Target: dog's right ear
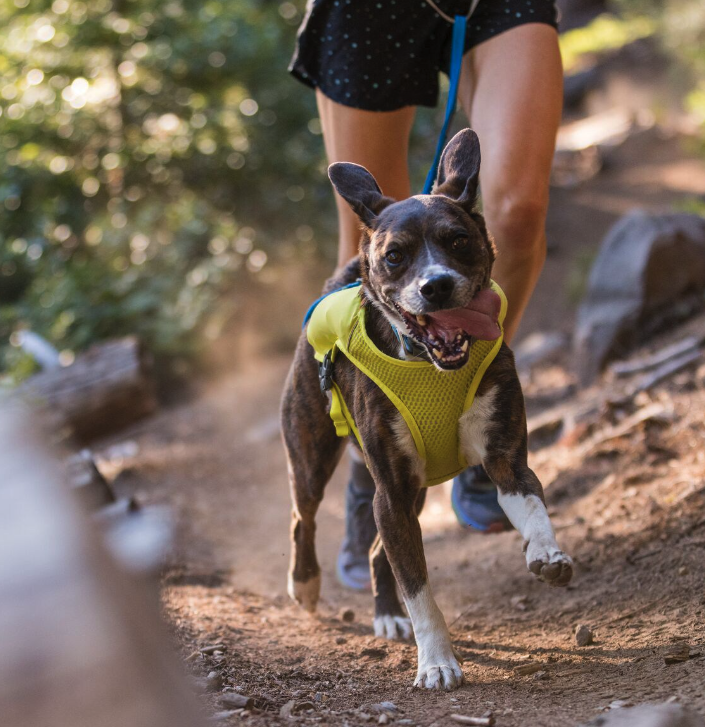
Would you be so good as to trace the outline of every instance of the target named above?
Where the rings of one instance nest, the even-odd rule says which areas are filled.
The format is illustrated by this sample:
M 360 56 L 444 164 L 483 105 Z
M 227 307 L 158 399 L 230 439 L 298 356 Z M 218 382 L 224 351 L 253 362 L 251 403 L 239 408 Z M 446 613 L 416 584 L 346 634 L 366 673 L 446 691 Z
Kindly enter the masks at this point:
M 442 154 L 439 165 L 437 181 L 433 193 L 450 197 L 463 207 L 468 213 L 472 211 L 476 200 L 481 159 L 479 140 L 475 132 L 467 128 L 457 133 L 446 146 Z
M 334 187 L 340 196 L 347 201 L 349 205 L 366 227 L 371 228 L 377 216 L 390 200 L 385 198 L 371 173 L 361 165 L 345 162 L 339 162 L 330 165 L 328 169 L 328 175 Z

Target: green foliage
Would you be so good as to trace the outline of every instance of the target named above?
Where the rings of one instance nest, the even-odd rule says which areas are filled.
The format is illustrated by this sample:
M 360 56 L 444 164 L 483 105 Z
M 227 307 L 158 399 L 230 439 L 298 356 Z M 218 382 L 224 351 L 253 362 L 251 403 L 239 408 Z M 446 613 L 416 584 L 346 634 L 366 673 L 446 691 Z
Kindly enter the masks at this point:
M 0 325 L 0 370 L 12 368 L 20 359 L 7 346 L 12 331 L 28 326 L 63 349 L 78 350 L 97 340 L 136 332 L 158 356 L 192 355 L 206 332 L 218 333 L 208 320 L 222 320 L 222 302 L 227 291 L 229 300 L 240 276 L 256 274 L 278 250 L 312 250 L 316 244 L 312 221 L 331 220 L 323 235 L 332 229 L 333 205 L 325 174 L 314 97 L 285 73 L 301 12 L 290 2 L 275 4 L 253 0 L 91 0 L 0 0 Z
M 686 107 L 705 125 L 705 4 L 698 0 L 670 0 L 664 3 L 657 0 L 616 0 L 617 7 L 629 18 L 648 16 L 658 29 L 659 40 L 666 51 L 680 63 L 680 76 L 684 70 L 689 81 L 693 79 L 694 87 L 686 100 Z
M 620 18 L 610 15 L 600 15 L 587 26 L 569 31 L 563 34 L 560 39 L 560 45 L 565 71 L 569 73 L 578 70 L 583 59 L 601 53 L 619 48 L 638 39 L 650 36 L 654 33 L 656 26 L 652 19 L 642 15 L 624 18 Z

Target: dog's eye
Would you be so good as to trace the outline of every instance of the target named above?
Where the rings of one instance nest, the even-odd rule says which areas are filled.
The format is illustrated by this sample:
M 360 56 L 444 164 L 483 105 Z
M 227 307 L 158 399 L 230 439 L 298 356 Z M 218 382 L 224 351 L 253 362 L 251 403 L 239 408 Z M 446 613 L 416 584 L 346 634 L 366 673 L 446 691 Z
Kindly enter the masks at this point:
M 468 238 L 463 236 L 459 236 L 454 239 L 451 246 L 454 251 L 461 251 L 466 249 L 469 243 Z
M 385 254 L 385 258 L 387 262 L 391 265 L 395 266 L 400 264 L 403 259 L 403 255 L 400 251 L 396 250 L 390 250 Z

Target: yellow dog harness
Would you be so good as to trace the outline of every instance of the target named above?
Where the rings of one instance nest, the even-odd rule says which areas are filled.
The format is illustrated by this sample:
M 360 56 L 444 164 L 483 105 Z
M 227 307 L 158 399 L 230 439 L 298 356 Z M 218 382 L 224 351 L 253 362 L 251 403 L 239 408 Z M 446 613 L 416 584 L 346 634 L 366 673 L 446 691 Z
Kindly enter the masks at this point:
M 307 335 L 317 361 L 322 364 L 327 357 L 334 361 L 338 350 L 378 386 L 395 406 L 408 426 L 420 457 L 425 460 L 427 486 L 438 484 L 458 475 L 467 466 L 459 445 L 458 423 L 461 415 L 471 407 L 483 376 L 500 349 L 503 339 L 503 323 L 507 307 L 506 297 L 500 287 L 492 281 L 492 288 L 501 298 L 499 321 L 501 336 L 495 341 L 474 340 L 470 351 L 468 363 L 457 371 L 440 371 L 430 362 L 398 360 L 381 352 L 369 338 L 365 326 L 365 308 L 362 304 L 359 286 L 349 287 L 327 295 L 316 303 L 308 323 Z M 359 431 L 336 383 L 332 382 L 330 415 L 335 425 L 337 435 L 343 437 L 353 433 L 364 450 Z

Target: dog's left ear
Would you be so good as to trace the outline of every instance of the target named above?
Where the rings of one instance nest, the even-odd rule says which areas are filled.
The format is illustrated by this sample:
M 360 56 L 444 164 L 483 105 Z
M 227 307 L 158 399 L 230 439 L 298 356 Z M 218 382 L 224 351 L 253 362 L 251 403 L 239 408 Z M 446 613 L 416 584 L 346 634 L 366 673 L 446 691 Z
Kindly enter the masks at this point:
M 472 211 L 476 200 L 481 159 L 479 139 L 474 131 L 468 128 L 457 133 L 446 146 L 440 160 L 436 184 L 432 193 L 450 197 L 463 207 L 468 213 Z
M 392 201 L 384 196 L 372 174 L 364 167 L 357 164 L 345 162 L 338 162 L 330 165 L 328 171 L 329 178 L 339 195 L 345 199 L 359 218 L 367 228 L 371 228 L 380 211 Z

